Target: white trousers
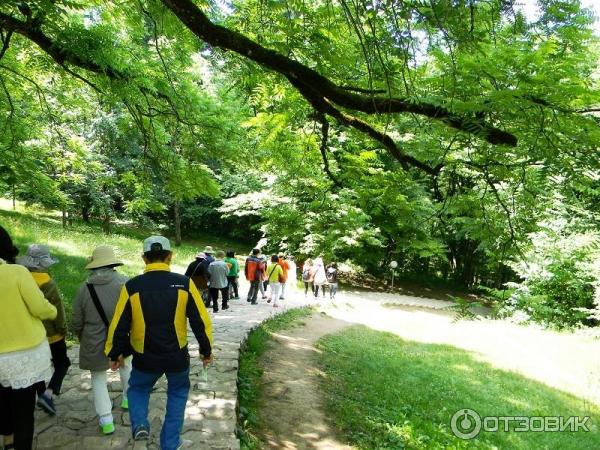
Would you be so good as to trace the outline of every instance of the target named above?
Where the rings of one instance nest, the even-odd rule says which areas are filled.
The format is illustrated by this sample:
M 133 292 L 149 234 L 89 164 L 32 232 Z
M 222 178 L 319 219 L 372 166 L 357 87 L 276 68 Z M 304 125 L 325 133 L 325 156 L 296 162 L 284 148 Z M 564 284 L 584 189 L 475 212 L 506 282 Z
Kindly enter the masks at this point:
M 112 409 L 112 402 L 109 395 L 107 381 L 107 371 L 91 371 L 91 379 L 95 410 L 100 419 L 100 425 L 113 422 Z M 124 365 L 118 370 L 123 388 L 123 398 L 127 398 L 127 392 L 131 369 L 131 358 L 127 358 Z
M 284 299 L 286 294 L 286 283 L 280 283 L 281 289 L 280 297 L 278 298 Z
M 266 293 L 264 285 L 264 282 L 261 280 L 259 284 L 259 289 L 261 293 L 263 298 L 266 297 Z
M 271 292 L 274 305 L 278 304 L 277 303 L 277 300 L 279 300 L 281 291 L 281 283 L 279 282 L 270 282 L 269 285 L 271 289 Z

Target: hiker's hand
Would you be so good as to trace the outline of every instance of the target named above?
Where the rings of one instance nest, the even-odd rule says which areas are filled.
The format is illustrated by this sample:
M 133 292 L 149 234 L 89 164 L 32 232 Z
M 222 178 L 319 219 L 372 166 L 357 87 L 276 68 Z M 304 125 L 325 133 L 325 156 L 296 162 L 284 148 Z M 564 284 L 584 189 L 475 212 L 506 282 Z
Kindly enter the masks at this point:
M 122 355 L 120 355 L 117 360 L 118 361 L 112 361 L 112 359 L 109 363 L 111 371 L 115 371 L 122 367 L 124 363 L 124 359 Z
M 202 356 L 202 361 L 204 369 L 205 368 L 211 364 L 213 362 L 214 358 L 212 354 L 208 357 Z

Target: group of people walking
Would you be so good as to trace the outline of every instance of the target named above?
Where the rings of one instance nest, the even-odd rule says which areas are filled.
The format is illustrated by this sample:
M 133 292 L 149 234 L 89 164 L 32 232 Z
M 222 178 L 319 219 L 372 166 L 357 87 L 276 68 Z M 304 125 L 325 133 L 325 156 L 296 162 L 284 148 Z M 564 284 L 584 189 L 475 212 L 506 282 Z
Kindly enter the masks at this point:
M 255 248 L 248 257 L 245 262 L 244 272 L 250 286 L 247 296 L 247 301 L 254 305 L 258 304 L 258 295 L 260 291 L 263 300 L 266 299 L 268 304 L 273 302 L 273 307 L 279 307 L 279 301 L 284 300 L 287 292 L 295 289 L 296 279 L 296 265 L 293 256 L 286 257 L 283 253 L 278 254 L 274 254 L 268 259 L 264 256 L 259 248 Z M 270 292 L 267 296 L 267 288 L 270 288 Z
M 183 445 L 180 437 L 190 385 L 189 373 L 190 361 L 187 339 L 188 322 L 199 344 L 202 364 L 206 367 L 212 362 L 212 324 L 200 293 L 189 277 L 170 272 L 172 254 L 169 240 L 162 236 L 151 236 L 143 242 L 144 273 L 129 280 L 118 272 L 116 268 L 123 265 L 110 246 L 99 246 L 94 250 L 86 267 L 89 272 L 87 279 L 80 287 L 73 303 L 73 332 L 79 339 L 79 366 L 91 373 L 93 401 L 102 434 L 111 434 L 116 430 L 112 414 L 113 406 L 107 387 L 107 369 L 119 370 L 123 389 L 119 407 L 129 411 L 133 440 L 143 440 L 149 437 L 148 407 L 150 393 L 160 377 L 165 374 L 168 383 L 166 412 L 160 436 L 160 449 L 175 450 Z M 62 384 L 70 364 L 66 349 L 66 330 L 64 309 L 59 291 L 48 270 L 56 262 L 46 246 L 34 244 L 29 247 L 25 256 L 17 259 L 18 251 L 6 230 L 0 226 L 0 284 L 4 288 L 0 300 L 0 426 L 0 433 L 3 437 L 4 449 L 28 450 L 32 448 L 34 428 L 34 411 L 36 403 L 50 415 L 57 414 L 53 399 L 60 394 Z
M 78 288 L 72 307 L 72 331 L 79 340 L 79 367 L 90 371 L 94 408 L 98 417 L 100 432 L 107 435 L 114 433 L 113 404 L 107 388 L 107 369 L 118 370 L 122 385 L 119 407 L 129 411 L 132 435 L 136 441 L 149 437 L 148 406 L 150 393 L 160 377 L 166 374 L 168 399 L 160 440 L 161 450 L 174 450 L 181 447 L 180 435 L 190 386 L 187 335 L 188 322 L 199 344 L 201 361 L 206 368 L 212 361 L 212 324 L 206 308 L 212 306 L 214 314 L 219 311 L 218 299 L 221 295 L 221 310 L 228 310 L 230 298 L 239 299 L 239 280 L 240 267 L 233 250 L 215 252 L 211 246 L 204 247 L 183 275 L 170 272 L 172 254 L 169 240 L 162 236 L 152 236 L 143 241 L 142 258 L 145 264 L 144 273 L 129 279 L 116 270 L 124 264 L 116 256 L 113 248 L 103 245 L 94 249 L 85 268 L 88 272 L 87 280 Z M 35 244 L 29 246 L 25 255 L 21 257 L 6 230 L 0 226 L 0 284 L 4 288 L 0 300 L 0 433 L 3 437 L 4 449 L 30 450 L 33 442 L 35 404 L 51 415 L 56 415 L 55 397 L 60 395 L 63 381 L 71 364 L 67 352 L 66 340 L 67 332 L 65 310 L 59 290 L 49 271 L 57 262 L 47 246 Z M 258 294 L 275 308 L 297 284 L 296 264 L 293 257 L 278 253 L 266 258 L 259 249 L 253 249 L 245 261 L 244 274 L 250 285 L 246 300 L 253 305 L 258 304 Z M 337 290 L 337 267 L 334 263 L 325 268 L 321 258 L 305 261 L 302 274 L 306 294 L 310 287 L 316 298 L 329 285 L 331 299 Z
M 191 278 L 200 291 L 203 300 L 208 308 L 212 303 L 212 307 L 214 314 L 219 311 L 218 303 L 219 293 L 221 294 L 221 309 L 226 311 L 229 307 L 229 302 L 230 298 L 239 299 L 238 286 L 239 264 L 232 249 L 226 252 L 213 250 L 212 246 L 207 246 L 203 251 L 197 254 L 195 260 L 190 263 L 185 273 L 185 275 Z
M 310 289 L 314 297 L 319 298 L 319 292 L 321 292 L 322 297 L 325 297 L 325 291 L 326 287 L 329 287 L 329 298 L 333 300 L 335 299 L 338 289 L 338 272 L 337 263 L 333 262 L 325 267 L 322 257 L 318 257 L 313 260 L 308 258 L 304 263 L 302 273 L 302 280 L 304 284 L 304 293 L 306 298 Z

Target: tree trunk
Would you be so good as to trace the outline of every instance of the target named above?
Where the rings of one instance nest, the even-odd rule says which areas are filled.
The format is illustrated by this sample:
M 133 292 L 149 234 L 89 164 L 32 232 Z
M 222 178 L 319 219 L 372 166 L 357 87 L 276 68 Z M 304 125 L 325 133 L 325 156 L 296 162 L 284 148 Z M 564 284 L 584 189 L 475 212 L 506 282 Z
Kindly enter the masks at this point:
M 14 182 L 12 185 L 12 204 L 13 210 L 16 210 L 16 188 Z
M 461 246 L 463 247 L 463 256 L 462 254 L 463 261 L 462 268 L 460 276 L 460 280 L 462 284 L 468 287 L 473 286 L 475 279 L 475 262 L 475 255 L 476 243 L 468 239 L 466 239 Z
M 173 207 L 174 214 L 175 232 L 175 244 L 176 246 L 180 246 L 182 242 L 181 229 L 180 205 L 180 204 L 179 200 L 175 200 Z
M 83 206 L 82 207 L 81 212 L 82 218 L 84 222 L 88 223 L 90 222 L 89 207 L 87 204 Z
M 66 209 L 63 208 L 62 211 L 62 225 L 63 229 L 66 229 L 67 227 L 67 214 Z
M 106 214 L 103 219 L 102 224 L 102 229 L 105 234 L 107 234 L 107 235 L 111 233 L 111 218 L 109 214 Z

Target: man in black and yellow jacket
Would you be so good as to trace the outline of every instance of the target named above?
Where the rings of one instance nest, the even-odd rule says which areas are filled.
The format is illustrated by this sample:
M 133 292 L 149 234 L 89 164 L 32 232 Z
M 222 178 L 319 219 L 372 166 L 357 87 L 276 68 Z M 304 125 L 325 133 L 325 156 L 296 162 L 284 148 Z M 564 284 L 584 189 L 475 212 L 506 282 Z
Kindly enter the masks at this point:
M 170 272 L 172 254 L 169 240 L 162 236 L 152 236 L 144 241 L 142 256 L 146 265 L 145 273 L 133 278 L 123 286 L 108 333 L 105 351 L 111 362 L 112 370 L 118 368 L 124 356 L 133 353 L 133 364 L 128 393 L 130 417 L 134 440 L 147 439 L 149 433 L 148 408 L 149 396 L 157 380 L 165 373 L 168 381 L 166 414 L 160 438 L 161 450 L 174 450 L 180 447 L 180 435 L 183 424 L 185 408 L 190 386 L 189 375 L 189 355 L 187 343 L 187 318 L 199 344 L 202 361 L 206 367 L 212 360 L 212 326 L 202 299 L 194 283 L 186 276 Z

